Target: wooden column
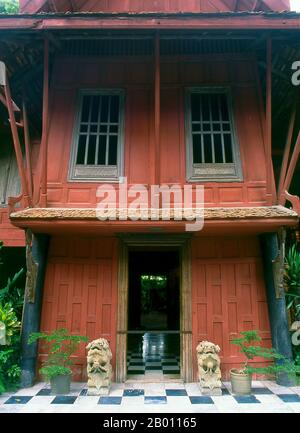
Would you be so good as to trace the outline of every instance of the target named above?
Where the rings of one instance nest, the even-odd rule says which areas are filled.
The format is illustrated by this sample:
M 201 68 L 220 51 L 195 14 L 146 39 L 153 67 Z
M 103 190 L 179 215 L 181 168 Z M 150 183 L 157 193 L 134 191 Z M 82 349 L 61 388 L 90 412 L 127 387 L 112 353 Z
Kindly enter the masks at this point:
M 160 59 L 160 39 L 158 31 L 155 37 L 155 150 L 154 165 L 155 163 L 154 170 L 154 184 L 160 184 L 160 130 L 161 108 L 161 82 Z
M 273 170 L 272 155 L 272 39 L 269 37 L 267 40 L 266 52 L 267 50 L 266 59 L 267 68 L 266 71 L 266 114 L 265 137 L 266 154 L 267 162 L 266 160 L 267 168 L 266 166 L 267 174 L 267 195 L 274 203 L 276 190 L 275 187 L 275 183 Z
M 30 279 L 31 284 L 35 287 L 30 287 L 31 293 L 25 293 L 24 302 L 22 323 L 21 336 L 21 368 L 22 372 L 21 379 L 21 387 L 28 387 L 33 386 L 36 372 L 37 356 L 37 343 L 28 345 L 28 341 L 29 335 L 33 332 L 38 332 L 40 329 L 41 309 L 42 305 L 42 299 L 48 252 L 49 237 L 46 235 L 37 234 L 39 235 L 34 235 L 32 245 L 32 259 L 37 265 L 37 273 L 36 278 Z M 31 271 L 28 268 L 27 273 Z M 25 290 L 29 290 L 27 286 Z
M 193 364 L 192 341 L 192 295 L 191 272 L 191 244 L 189 239 L 182 247 L 181 252 L 181 316 L 180 320 L 181 326 L 181 376 L 184 382 L 188 383 L 193 381 Z
M 293 360 L 291 342 L 288 324 L 286 305 L 285 301 L 285 297 L 277 298 L 274 282 L 273 269 L 273 262 L 279 253 L 278 244 L 277 233 L 268 233 L 261 236 L 261 244 L 263 261 L 264 269 L 263 267 L 265 281 L 269 315 L 272 339 L 272 345 L 277 351 L 288 359 Z M 279 374 L 276 379 L 278 384 L 285 386 L 295 385 L 293 380 L 288 374 Z
M 43 103 L 42 126 L 41 154 L 41 187 L 40 204 L 43 208 L 47 206 L 47 160 L 48 146 L 47 146 L 49 115 L 49 43 L 48 39 L 45 39 L 44 44 L 44 69 L 43 92 Z
M 122 383 L 126 380 L 127 368 L 127 331 L 128 297 L 128 249 L 124 242 L 120 241 L 119 244 L 119 260 L 118 283 L 118 296 L 117 319 L 117 330 L 116 353 L 116 382 Z

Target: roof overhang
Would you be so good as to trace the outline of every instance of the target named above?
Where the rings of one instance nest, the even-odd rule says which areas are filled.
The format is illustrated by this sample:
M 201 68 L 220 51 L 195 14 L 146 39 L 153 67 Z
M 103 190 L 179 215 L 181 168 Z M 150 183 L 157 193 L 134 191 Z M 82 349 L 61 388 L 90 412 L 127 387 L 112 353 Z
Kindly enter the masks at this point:
M 181 220 L 176 219 L 176 212 L 171 209 L 169 221 L 167 211 L 161 209 L 155 213 L 156 219 L 151 218 L 151 209 L 139 210 L 126 210 L 110 209 L 112 219 L 100 220 L 97 216 L 97 208 L 33 208 L 11 213 L 10 218 L 13 225 L 25 229 L 30 229 L 34 232 L 54 234 L 80 233 L 91 234 L 103 234 L 123 232 L 153 232 L 157 231 L 176 232 L 186 231 L 187 224 L 195 224 L 196 220 L 188 220 L 192 215 L 198 218 L 204 217 L 204 224 L 203 229 L 199 230 L 199 234 L 220 233 L 259 233 L 275 231 L 284 226 L 291 227 L 297 225 L 299 219 L 297 213 L 282 206 L 259 207 L 219 208 L 210 208 L 185 213 Z
M 0 30 L 20 30 L 40 31 L 59 30 L 116 29 L 177 29 L 218 30 L 222 29 L 235 30 L 253 30 L 300 29 L 300 13 L 290 12 L 237 12 L 203 13 L 105 13 L 98 12 L 96 13 L 82 13 L 50 13 L 28 14 L 18 14 L 12 15 L 4 14 L 0 14 Z

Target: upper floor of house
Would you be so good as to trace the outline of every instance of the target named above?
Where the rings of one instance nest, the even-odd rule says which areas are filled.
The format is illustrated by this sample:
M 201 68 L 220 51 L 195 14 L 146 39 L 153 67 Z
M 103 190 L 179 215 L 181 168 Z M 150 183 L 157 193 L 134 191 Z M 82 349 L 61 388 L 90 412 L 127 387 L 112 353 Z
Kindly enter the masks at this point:
M 278 204 L 277 175 L 287 175 L 287 166 L 280 174 L 281 166 L 272 166 L 278 155 L 271 146 L 278 142 L 282 156 L 288 127 L 293 95 L 289 75 L 292 59 L 297 60 L 285 40 L 294 41 L 297 33 L 265 29 L 259 31 L 222 28 L 210 30 L 202 27 L 194 29 L 123 29 L 118 20 L 118 28 L 98 29 L 88 17 L 84 28 L 77 28 L 77 22 L 65 18 L 64 29 L 58 25 L 51 30 L 23 28 L 24 35 L 21 40 L 19 33 L 5 32 L 7 52 L 4 57 L 13 96 L 22 108 L 18 127 L 24 126 L 22 100 L 25 91 L 25 103 L 29 111 L 29 130 L 31 143 L 24 144 L 24 165 L 20 160 L 15 164 L 11 145 L 0 162 L 4 168 L 1 187 L 2 204 L 6 206 L 9 195 L 17 195 L 15 178 L 17 170 L 23 172 L 23 193 L 26 182 L 33 207 L 74 208 L 93 208 L 98 202 L 98 186 L 110 184 L 117 190 L 126 181 L 129 186 L 142 185 L 149 189 L 153 185 L 204 185 L 205 207 L 257 207 Z M 11 122 L 5 121 L 7 100 L 2 93 L 4 105 L 0 114 L 4 119 L 2 133 L 9 137 Z M 298 16 L 283 14 L 291 26 L 297 25 Z M 29 25 L 27 18 L 17 17 L 22 27 Z M 276 14 L 276 26 L 283 26 L 281 14 Z M 102 17 L 95 17 L 99 24 L 103 23 Z M 6 22 L 12 25 L 9 16 Z
M 289 0 L 228 0 L 20 0 L 20 11 L 24 13 L 51 12 L 130 12 L 138 13 L 145 12 L 161 12 L 165 13 L 186 12 L 201 12 L 205 13 L 222 12 L 253 11 L 285 11 L 290 9 L 290 4 Z

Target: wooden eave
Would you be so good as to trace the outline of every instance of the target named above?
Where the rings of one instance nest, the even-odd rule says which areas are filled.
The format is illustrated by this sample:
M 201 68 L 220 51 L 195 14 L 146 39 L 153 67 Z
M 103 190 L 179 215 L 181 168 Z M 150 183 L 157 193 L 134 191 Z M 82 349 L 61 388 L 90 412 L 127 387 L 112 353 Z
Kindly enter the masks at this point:
M 28 14 L 18 14 L 12 15 L 0 14 L 0 30 L 26 30 L 37 31 L 69 29 L 69 30 L 80 29 L 155 29 L 195 29 L 199 30 L 203 29 L 210 30 L 224 29 L 237 30 L 252 30 L 263 29 L 267 30 L 276 29 L 300 29 L 300 14 L 293 12 L 230 12 L 208 13 L 157 13 L 152 12 L 130 13 L 105 13 L 79 12 L 77 13 L 50 13 Z
M 95 233 L 124 232 L 133 230 L 142 231 L 160 230 L 165 231 L 184 231 L 187 223 L 194 223 L 194 220 L 190 221 L 183 219 L 180 221 L 176 220 L 174 212 L 172 209 L 169 222 L 163 219 L 165 213 L 161 208 L 159 211 L 159 216 L 157 220 L 142 220 L 132 221 L 131 218 L 124 218 L 124 210 L 116 210 L 116 220 L 109 219 L 102 221 L 97 218 L 95 208 L 32 208 L 12 213 L 9 218 L 14 226 L 25 229 L 28 228 L 35 232 L 54 233 L 73 233 L 78 231 L 82 233 Z M 261 207 L 210 208 L 204 209 L 204 229 L 200 231 L 206 233 L 212 230 L 217 230 L 224 232 L 228 232 L 237 230 L 243 232 L 259 232 L 275 230 L 283 226 L 295 226 L 299 220 L 297 213 L 282 206 L 263 206 Z M 129 215 L 139 217 L 140 211 L 132 210 Z M 150 215 L 150 210 L 143 210 L 142 215 L 145 217 Z M 200 208 L 196 214 L 199 218 L 202 214 Z M 119 220 L 120 216 L 123 216 L 123 220 Z M 114 209 L 110 210 L 114 213 Z

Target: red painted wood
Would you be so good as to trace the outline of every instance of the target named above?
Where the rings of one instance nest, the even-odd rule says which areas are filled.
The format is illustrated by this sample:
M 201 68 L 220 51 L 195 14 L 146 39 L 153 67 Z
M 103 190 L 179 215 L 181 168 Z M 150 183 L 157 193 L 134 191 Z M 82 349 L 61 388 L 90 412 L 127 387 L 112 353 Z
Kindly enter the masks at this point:
M 189 12 L 220 12 L 253 10 L 253 4 L 257 10 L 265 11 L 268 10 L 290 10 L 289 0 L 262 0 L 259 5 L 253 0 L 161 0 L 73 0 L 71 3 L 70 0 L 61 0 L 55 3 L 55 10 L 50 1 L 40 0 L 20 0 L 20 8 L 22 12 L 26 12 L 33 13 L 42 9 L 46 11 L 52 10 L 57 11 L 123 11 L 137 12 L 146 11 L 167 11 L 178 12 L 182 11 Z
M 0 240 L 4 242 L 4 246 L 10 247 L 15 246 L 25 246 L 25 239 L 24 232 L 22 229 L 14 227 L 10 222 L 8 216 L 8 212 L 7 208 L 0 208 Z
M 159 183 L 185 183 L 186 164 L 184 110 L 184 88 L 190 86 L 227 86 L 231 87 L 234 103 L 234 113 L 243 169 L 244 181 L 231 183 L 225 182 L 205 182 L 205 196 L 206 206 L 257 206 L 271 204 L 267 199 L 266 167 L 263 136 L 261 125 L 264 114 L 261 112 L 255 71 L 256 65 L 255 59 L 250 55 L 220 54 L 178 58 L 161 57 L 161 101 L 159 163 Z M 79 88 L 124 88 L 126 93 L 125 128 L 125 174 L 129 184 L 139 183 L 152 184 L 151 156 L 154 144 L 153 112 L 154 108 L 153 97 L 154 88 L 153 77 L 153 63 L 151 59 L 139 58 L 135 60 L 121 59 L 120 60 L 89 58 L 63 58 L 55 62 L 54 66 L 51 93 L 51 105 L 48 147 L 48 202 L 50 206 L 90 207 L 96 204 L 96 189 L 99 183 L 88 183 L 68 182 L 68 171 L 76 105 L 77 92 Z
M 253 329 L 259 330 L 262 337 L 264 345 L 270 346 L 271 341 L 263 275 L 258 239 L 254 237 L 250 238 L 200 238 L 192 240 L 192 283 L 193 315 L 193 349 L 195 354 L 197 344 L 203 340 L 209 340 L 219 345 L 221 349 L 222 378 L 229 379 L 229 369 L 236 367 L 244 358 L 238 352 L 237 348 L 229 343 L 230 339 L 236 336 L 241 331 Z M 197 368 L 195 356 L 194 371 L 194 379 L 196 380 Z
M 48 152 L 48 140 L 49 112 L 49 42 L 47 38 L 44 41 L 44 64 L 43 87 L 43 91 L 42 126 L 41 151 L 41 165 L 42 169 L 41 186 L 41 190 L 40 203 L 41 207 L 47 207 L 47 178 L 48 164 L 47 160 Z
M 51 238 L 44 290 L 42 312 L 41 329 L 46 332 L 61 327 L 66 327 L 72 334 L 88 336 L 89 341 L 102 337 L 107 339 L 110 343 L 113 355 L 113 367 L 115 371 L 116 335 L 117 280 L 117 240 L 112 238 L 100 238 L 96 239 L 88 238 L 61 238 Z M 85 345 L 82 344 L 76 356 L 74 375 L 74 380 L 86 380 L 86 356 Z M 45 350 L 41 346 L 39 354 L 40 361 L 45 355 Z

